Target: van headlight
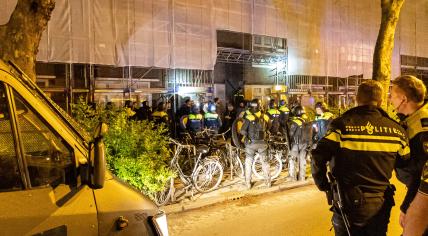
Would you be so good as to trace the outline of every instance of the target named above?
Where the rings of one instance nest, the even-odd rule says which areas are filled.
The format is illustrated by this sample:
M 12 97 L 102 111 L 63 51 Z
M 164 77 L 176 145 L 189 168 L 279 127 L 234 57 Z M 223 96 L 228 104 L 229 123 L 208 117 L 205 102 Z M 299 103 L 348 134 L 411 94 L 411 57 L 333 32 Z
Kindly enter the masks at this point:
M 158 235 L 163 236 L 169 236 L 168 229 L 167 219 L 166 214 L 162 211 L 156 215 L 152 217 L 152 220 L 158 234 Z

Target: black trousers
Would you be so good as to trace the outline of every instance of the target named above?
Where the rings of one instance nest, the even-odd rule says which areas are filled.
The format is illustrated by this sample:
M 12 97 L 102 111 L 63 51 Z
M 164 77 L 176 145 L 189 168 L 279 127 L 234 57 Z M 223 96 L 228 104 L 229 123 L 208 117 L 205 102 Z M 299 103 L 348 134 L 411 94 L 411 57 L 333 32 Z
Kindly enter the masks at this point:
M 394 204 L 392 204 L 385 200 L 380 210 L 363 225 L 365 226 L 358 226 L 354 225 L 350 222 L 351 225 L 350 232 L 352 236 L 385 236 L 387 231 L 390 215 L 391 210 Z M 335 233 L 336 236 L 348 236 L 343 219 L 340 213 L 334 211 L 332 221 Z

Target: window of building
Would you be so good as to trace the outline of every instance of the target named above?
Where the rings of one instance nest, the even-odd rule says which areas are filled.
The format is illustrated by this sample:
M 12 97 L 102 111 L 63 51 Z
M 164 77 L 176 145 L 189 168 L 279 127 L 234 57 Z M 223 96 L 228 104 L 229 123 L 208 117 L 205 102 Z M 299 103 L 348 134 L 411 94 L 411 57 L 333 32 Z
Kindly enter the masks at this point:
M 271 46 L 272 44 L 272 38 L 268 36 L 265 36 L 264 39 L 264 45 L 267 46 Z
M 263 44 L 262 43 L 262 41 L 261 36 L 254 36 L 254 44 L 259 45 Z

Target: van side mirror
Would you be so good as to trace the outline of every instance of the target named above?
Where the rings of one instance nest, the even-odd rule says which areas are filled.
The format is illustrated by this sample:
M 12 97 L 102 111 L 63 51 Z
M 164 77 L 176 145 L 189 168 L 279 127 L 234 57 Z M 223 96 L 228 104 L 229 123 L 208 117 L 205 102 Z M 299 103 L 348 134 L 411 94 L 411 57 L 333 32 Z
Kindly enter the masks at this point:
M 96 189 L 102 188 L 104 186 L 106 167 L 105 147 L 103 138 L 105 134 L 106 134 L 108 130 L 108 126 L 104 123 L 100 123 L 95 130 L 94 139 L 93 146 L 92 144 L 93 157 L 90 164 L 92 168 L 90 168 L 90 180 L 91 188 Z

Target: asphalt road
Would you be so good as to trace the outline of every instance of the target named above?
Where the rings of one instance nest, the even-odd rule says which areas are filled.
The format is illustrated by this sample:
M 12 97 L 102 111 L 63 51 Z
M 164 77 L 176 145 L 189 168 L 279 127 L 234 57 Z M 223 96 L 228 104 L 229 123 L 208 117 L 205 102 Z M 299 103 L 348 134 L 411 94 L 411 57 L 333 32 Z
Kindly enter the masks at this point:
M 318 191 L 316 187 L 312 185 L 286 191 L 266 194 L 262 196 L 256 196 L 244 197 L 238 200 L 220 203 L 216 205 L 190 211 L 172 214 L 168 216 L 168 220 L 170 235 L 174 236 L 243 235 L 290 235 L 296 236 L 305 235 L 334 235 L 333 231 L 330 231 L 331 225 L 330 219 L 332 214 L 328 211 L 328 206 L 324 194 Z M 393 209 L 388 235 L 401 235 L 401 230 L 398 224 L 399 209 L 397 205 Z M 404 187 L 398 184 L 394 181 L 398 189 L 395 198 L 397 203 L 401 202 L 404 196 Z

